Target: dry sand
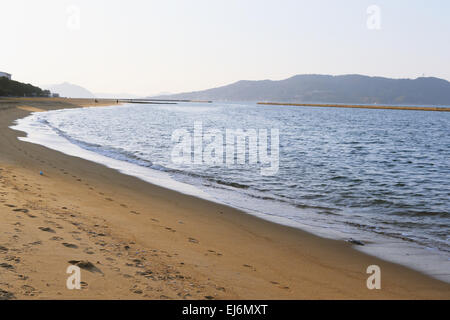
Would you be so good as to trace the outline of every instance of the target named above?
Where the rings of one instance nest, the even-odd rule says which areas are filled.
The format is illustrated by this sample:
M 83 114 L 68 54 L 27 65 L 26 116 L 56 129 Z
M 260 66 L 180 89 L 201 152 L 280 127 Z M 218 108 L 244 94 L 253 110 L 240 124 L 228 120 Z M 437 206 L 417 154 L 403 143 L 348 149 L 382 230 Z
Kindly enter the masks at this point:
M 323 239 L 302 231 L 264 221 L 231 208 L 174 192 L 119 173 L 101 165 L 18 140 L 20 133 L 8 128 L 15 119 L 24 117 L 31 111 L 67 108 L 92 105 L 93 100 L 45 99 L 0 99 L 0 298 L 35 299 L 450 299 L 450 285 L 439 281 L 407 268 L 366 255 L 355 250 L 346 242 Z M 66 289 L 67 267 L 74 261 L 91 261 L 93 268 L 82 269 L 82 290 L 70 290 Z M 368 290 L 366 286 L 366 267 L 373 264 L 381 266 L 382 290 Z M 102 101 L 93 105 L 110 105 L 116 101 Z

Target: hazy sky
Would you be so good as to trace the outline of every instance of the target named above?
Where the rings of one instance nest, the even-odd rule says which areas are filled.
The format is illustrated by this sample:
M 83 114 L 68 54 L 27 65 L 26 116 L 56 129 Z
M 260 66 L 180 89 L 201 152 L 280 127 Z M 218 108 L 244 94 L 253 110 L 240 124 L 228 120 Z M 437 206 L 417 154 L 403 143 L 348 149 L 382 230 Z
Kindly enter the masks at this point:
M 103 1 L 99 0 L 42 0 L 38 1 L 0 0 L 0 70 L 12 73 L 14 79 L 39 85 L 59 83 L 66 81 L 85 87 L 93 92 L 151 94 L 163 91 L 176 92 L 199 90 L 226 84 L 239 80 L 280 79 L 303 73 L 338 74 L 356 73 L 401 78 L 405 77 L 434 76 L 450 80 L 450 0 L 343 0 L 276 0 L 154 0 Z M 379 20 L 375 11 L 367 12 L 369 5 L 377 5 L 381 11 Z M 381 29 L 374 29 L 380 20 Z

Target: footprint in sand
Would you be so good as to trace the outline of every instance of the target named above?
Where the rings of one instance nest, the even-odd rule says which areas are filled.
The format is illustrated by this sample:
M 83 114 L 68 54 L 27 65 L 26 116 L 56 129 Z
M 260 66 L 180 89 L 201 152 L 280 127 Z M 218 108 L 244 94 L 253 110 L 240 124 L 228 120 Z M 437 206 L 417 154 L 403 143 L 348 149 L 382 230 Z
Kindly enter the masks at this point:
M 92 263 L 88 261 L 71 260 L 67 262 L 71 263 L 69 264 L 75 265 L 82 269 L 95 273 L 99 273 L 103 274 L 103 272 Z
M 288 290 L 289 288 L 288 286 L 284 286 L 279 283 L 280 282 L 274 281 L 270 281 L 271 284 L 276 285 L 279 287 L 277 288 Z
M 0 289 L 0 300 L 10 300 L 15 299 L 15 295 L 13 293 L 6 291 L 2 289 Z
M 56 233 L 54 230 L 48 227 L 39 227 L 40 230 L 45 232 Z
M 13 270 L 15 269 L 13 265 L 6 263 L 0 263 L 0 267 L 5 269 L 8 270 Z
M 212 253 L 218 256 L 222 256 L 222 254 L 213 250 L 208 250 L 208 252 Z
M 243 264 L 244 267 L 252 269 L 253 271 L 257 271 L 256 270 L 253 266 L 247 264 Z
M 53 221 L 47 220 L 46 220 L 43 222 L 50 224 L 51 224 L 57 228 L 59 229 L 63 229 L 63 227 L 59 224 Z
M 144 292 L 140 289 L 136 289 L 132 288 L 129 290 L 136 294 L 141 294 Z
M 25 291 L 22 293 L 26 296 L 35 296 L 36 294 L 36 289 L 31 286 L 28 285 L 24 285 L 20 288 Z
M 93 254 L 96 252 L 92 251 L 92 248 L 87 248 L 83 250 L 84 253 L 89 254 Z
M 66 247 L 74 249 L 77 249 L 78 247 L 77 245 L 69 243 L 62 243 L 62 245 L 64 245 Z
M 146 270 L 144 271 L 136 271 L 136 275 L 138 275 L 142 276 L 146 278 L 153 278 L 154 276 L 153 277 L 153 272 L 150 270 Z
M 20 274 L 18 276 L 18 280 L 28 280 L 29 278 L 30 277 Z

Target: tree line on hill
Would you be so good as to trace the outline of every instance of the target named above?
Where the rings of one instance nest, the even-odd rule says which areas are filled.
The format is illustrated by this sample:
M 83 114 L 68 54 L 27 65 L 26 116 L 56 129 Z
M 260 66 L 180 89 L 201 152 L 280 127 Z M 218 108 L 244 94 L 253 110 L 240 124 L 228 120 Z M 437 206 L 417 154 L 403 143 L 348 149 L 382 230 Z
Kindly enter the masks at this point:
M 28 84 L 22 83 L 17 81 L 11 80 L 5 77 L 0 77 L 0 96 L 7 97 L 49 97 L 51 93 L 49 90 L 42 90 L 41 88 Z

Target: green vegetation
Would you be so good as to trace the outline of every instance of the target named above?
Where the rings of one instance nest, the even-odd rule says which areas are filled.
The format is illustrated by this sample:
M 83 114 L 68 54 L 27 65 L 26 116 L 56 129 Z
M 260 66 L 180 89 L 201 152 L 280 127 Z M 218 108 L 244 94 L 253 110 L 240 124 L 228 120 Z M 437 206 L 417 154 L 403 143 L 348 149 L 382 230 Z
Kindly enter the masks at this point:
M 6 77 L 0 77 L 0 96 L 15 97 L 46 97 L 50 96 L 50 90 L 42 90 L 41 88 L 34 86 L 30 84 L 26 84 L 16 81 L 7 79 Z

